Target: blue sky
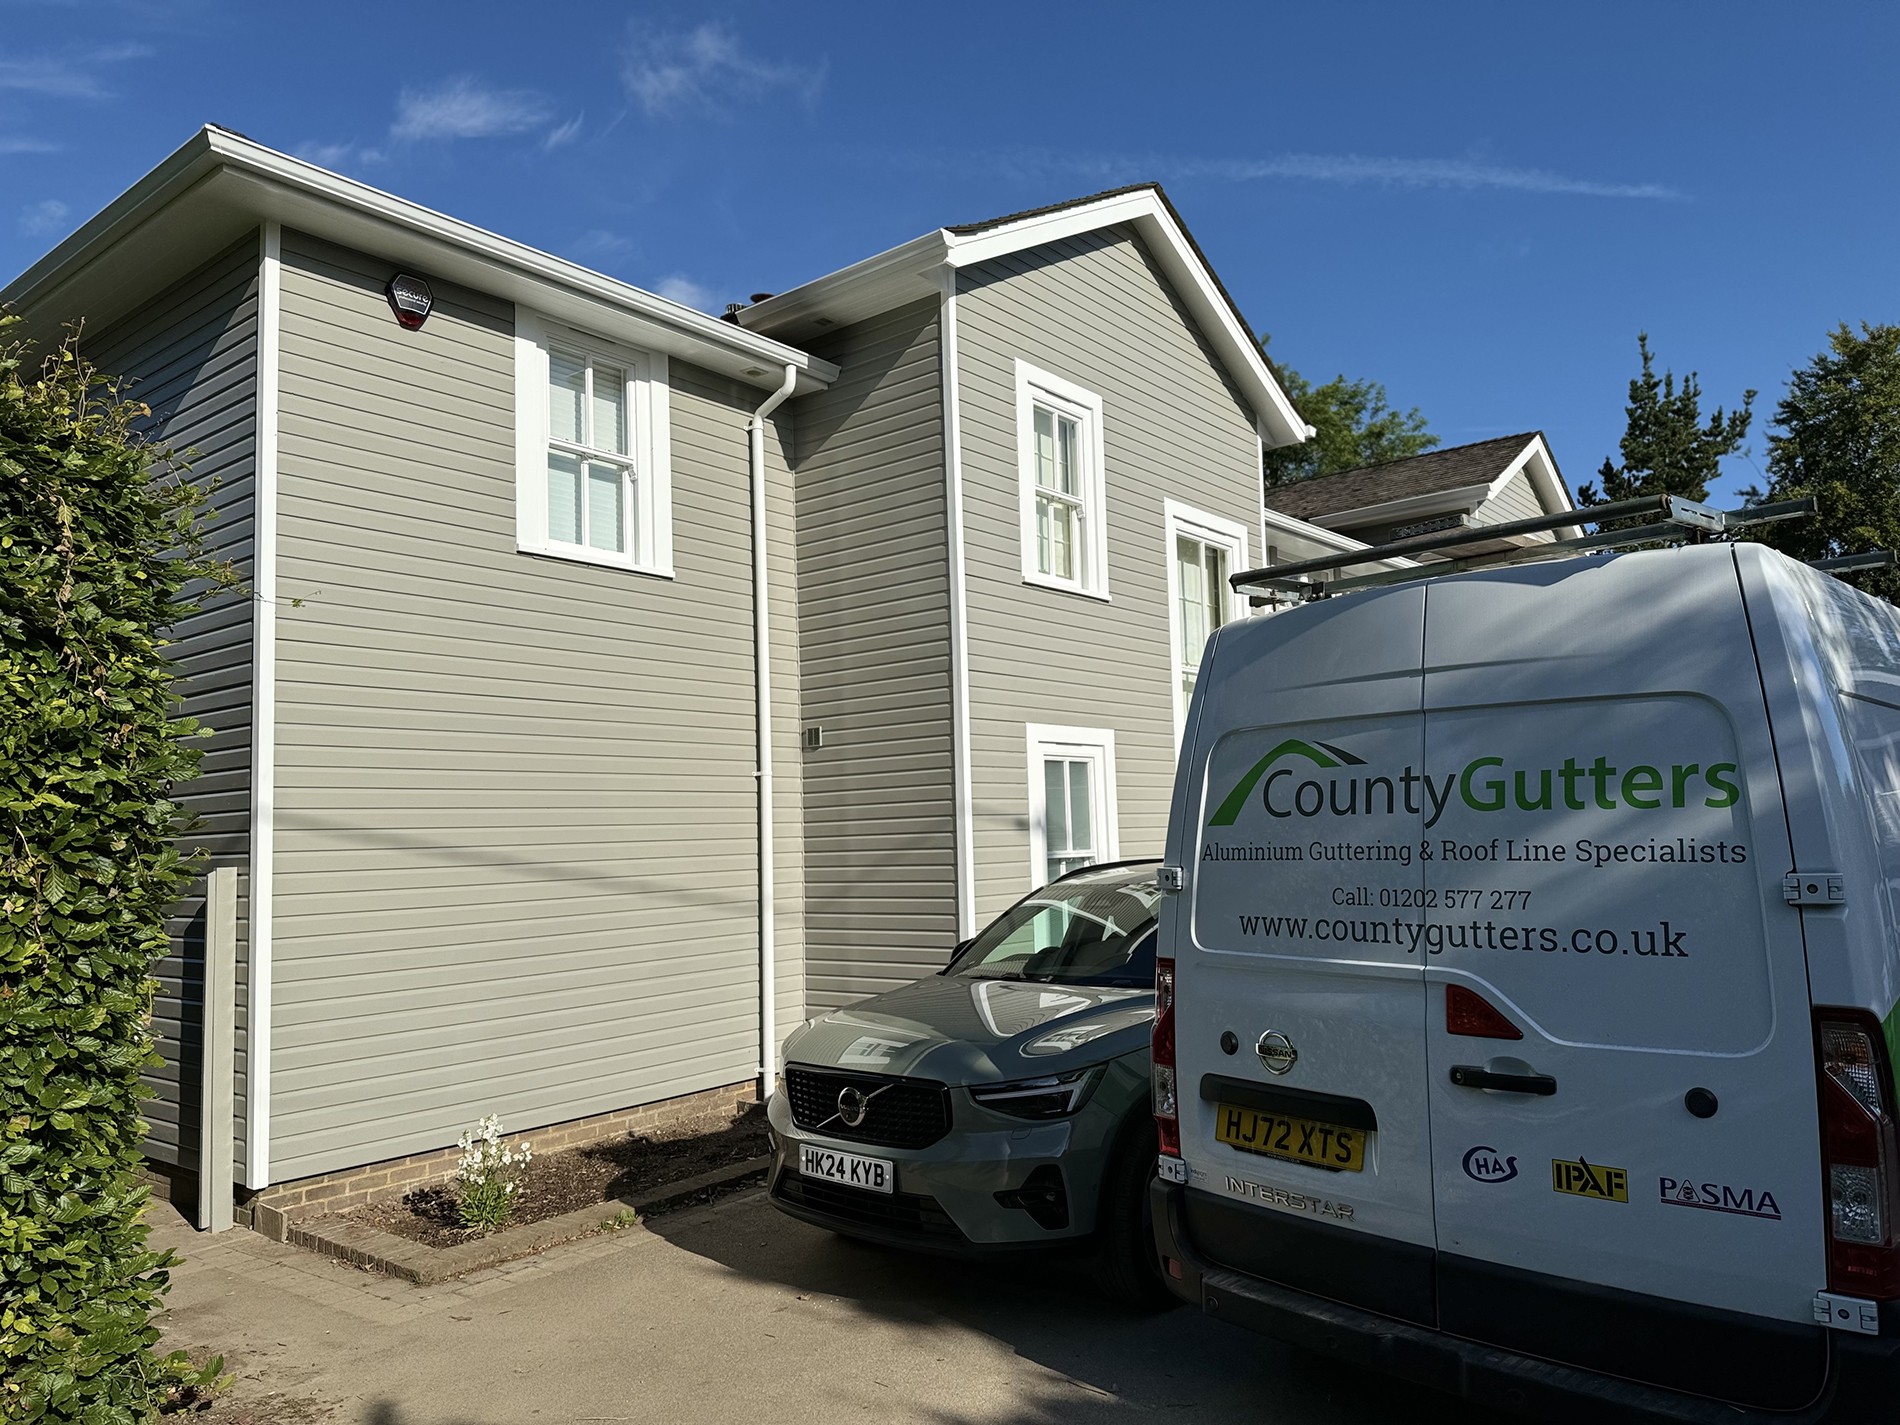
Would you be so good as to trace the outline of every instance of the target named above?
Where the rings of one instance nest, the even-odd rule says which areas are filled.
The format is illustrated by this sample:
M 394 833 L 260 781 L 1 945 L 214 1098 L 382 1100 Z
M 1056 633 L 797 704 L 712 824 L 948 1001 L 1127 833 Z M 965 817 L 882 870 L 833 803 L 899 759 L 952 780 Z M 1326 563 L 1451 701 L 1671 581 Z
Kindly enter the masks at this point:
M 1759 388 L 1753 462 L 1732 460 L 1719 491 L 1756 479 L 1766 422 L 1791 369 L 1819 350 L 1834 323 L 1899 320 L 1900 210 L 1893 89 L 1900 6 L 1856 3 L 1300 4 L 891 5 L 413 4 L 282 6 L 198 0 L 0 0 L 0 280 L 12 276 L 208 121 L 708 310 L 808 279 L 926 231 L 1148 178 L 1161 180 L 1273 357 L 1320 381 L 1338 372 L 1384 381 L 1395 404 L 1419 407 L 1448 445 L 1542 427 L 1571 485 L 1590 477 L 1620 436 L 1638 329 L 1647 329 L 1662 365 L 1700 372 L 1707 406 Z

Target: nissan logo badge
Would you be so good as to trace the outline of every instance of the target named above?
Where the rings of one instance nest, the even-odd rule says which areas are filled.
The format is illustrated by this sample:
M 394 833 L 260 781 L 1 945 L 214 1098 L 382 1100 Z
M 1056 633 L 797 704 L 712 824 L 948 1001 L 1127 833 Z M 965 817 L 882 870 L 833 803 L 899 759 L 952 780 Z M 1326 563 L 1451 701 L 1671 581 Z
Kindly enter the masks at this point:
M 1286 1035 L 1277 1031 L 1268 1031 L 1259 1038 L 1256 1047 L 1256 1052 L 1264 1068 L 1276 1075 L 1283 1075 L 1290 1071 L 1299 1054 Z
M 418 330 L 422 325 L 433 308 L 433 295 L 428 283 L 419 277 L 398 273 L 391 278 L 386 288 L 386 293 L 390 306 L 400 325 L 407 330 Z

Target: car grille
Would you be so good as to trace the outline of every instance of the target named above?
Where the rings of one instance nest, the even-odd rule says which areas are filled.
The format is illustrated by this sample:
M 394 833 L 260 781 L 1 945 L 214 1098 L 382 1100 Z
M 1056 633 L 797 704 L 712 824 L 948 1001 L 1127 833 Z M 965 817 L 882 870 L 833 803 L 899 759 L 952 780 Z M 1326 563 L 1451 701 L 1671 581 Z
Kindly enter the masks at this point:
M 956 1224 L 932 1197 L 902 1193 L 878 1194 L 799 1175 L 794 1169 L 785 1169 L 772 1189 L 773 1196 L 840 1222 L 933 1241 L 966 1241 Z
M 799 1128 L 835 1139 L 907 1149 L 921 1149 L 939 1141 L 949 1131 L 951 1118 L 948 1088 L 939 1083 L 878 1075 L 822 1071 L 788 1065 L 784 1075 L 793 1118 Z M 869 1099 L 862 1124 L 852 1127 L 844 1123 L 838 1112 L 838 1097 L 845 1088 L 855 1088 Z

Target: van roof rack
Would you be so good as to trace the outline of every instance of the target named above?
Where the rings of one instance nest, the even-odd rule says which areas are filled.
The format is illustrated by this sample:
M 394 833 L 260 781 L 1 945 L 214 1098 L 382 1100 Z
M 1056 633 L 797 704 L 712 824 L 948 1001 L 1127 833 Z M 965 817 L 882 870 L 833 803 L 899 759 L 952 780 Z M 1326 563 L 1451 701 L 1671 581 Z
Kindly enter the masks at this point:
M 1703 503 L 1668 494 L 1646 496 L 1512 522 L 1468 527 L 1234 574 L 1229 582 L 1236 592 L 1253 595 L 1295 595 L 1307 601 L 1362 589 L 1438 577 L 1455 573 L 1579 555 L 1658 541 L 1698 543 L 1730 536 L 1747 527 L 1808 516 L 1818 508 L 1813 497 L 1752 505 L 1741 510 L 1723 511 Z M 1560 540 L 1549 540 L 1479 555 L 1437 560 L 1409 567 L 1328 579 L 1320 577 L 1353 567 L 1469 545 L 1477 538 L 1491 540 L 1552 531 L 1585 523 L 1596 524 L 1597 532 Z

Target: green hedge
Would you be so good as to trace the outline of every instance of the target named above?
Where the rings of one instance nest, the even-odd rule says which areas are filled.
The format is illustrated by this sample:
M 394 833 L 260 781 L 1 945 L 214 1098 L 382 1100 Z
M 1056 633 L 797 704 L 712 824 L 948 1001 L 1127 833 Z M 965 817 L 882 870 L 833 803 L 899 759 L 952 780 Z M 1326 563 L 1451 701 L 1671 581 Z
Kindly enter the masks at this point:
M 203 494 L 186 483 L 182 461 L 138 435 L 146 411 L 87 368 L 71 339 L 44 361 L 18 342 L 15 319 L 0 316 L 0 796 L 5 812 L 0 849 L 0 1416 L 22 1421 L 143 1422 L 154 1416 L 179 1365 L 155 1357 L 152 1317 L 168 1284 L 170 1258 L 147 1250 L 140 1180 L 142 1069 L 157 1061 L 150 1029 L 154 963 L 168 948 L 163 920 L 194 874 L 175 846 L 181 817 L 168 792 L 195 770 L 194 724 L 179 719 L 163 633 L 188 609 L 186 595 L 229 582 L 228 573 L 203 561 L 195 529 Z

